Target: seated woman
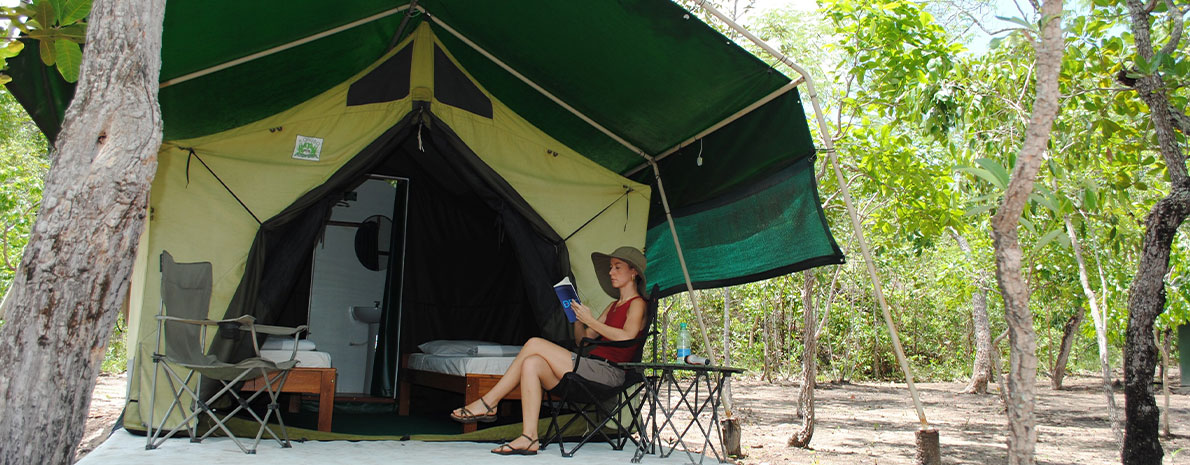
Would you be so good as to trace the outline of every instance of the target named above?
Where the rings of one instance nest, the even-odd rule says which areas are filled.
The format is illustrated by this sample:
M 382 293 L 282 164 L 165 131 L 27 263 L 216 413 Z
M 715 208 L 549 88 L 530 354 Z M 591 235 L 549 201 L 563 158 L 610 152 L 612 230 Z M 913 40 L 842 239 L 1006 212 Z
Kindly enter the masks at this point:
M 502 455 L 536 455 L 539 446 L 538 423 L 543 390 L 553 389 L 567 372 L 574 371 L 577 354 L 542 338 L 532 338 L 526 343 L 499 382 L 476 401 L 451 413 L 452 419 L 465 423 L 495 421 L 497 403 L 519 385 L 522 405 L 523 428 L 521 436 L 490 451 Z M 592 258 L 602 288 L 612 297 L 618 299 L 610 304 L 600 317 L 595 318 L 589 308 L 576 302 L 571 304 L 577 319 L 574 325 L 576 343 L 584 337 L 600 337 L 607 340 L 624 341 L 638 337 L 643 330 L 646 307 L 644 300 L 646 258 L 642 252 L 632 247 L 621 247 L 611 254 L 593 253 Z M 607 362 L 629 362 L 637 347 L 622 348 L 601 346 L 596 348 L 578 364 L 578 375 L 591 381 L 615 387 L 623 382 L 625 375 L 624 371 Z

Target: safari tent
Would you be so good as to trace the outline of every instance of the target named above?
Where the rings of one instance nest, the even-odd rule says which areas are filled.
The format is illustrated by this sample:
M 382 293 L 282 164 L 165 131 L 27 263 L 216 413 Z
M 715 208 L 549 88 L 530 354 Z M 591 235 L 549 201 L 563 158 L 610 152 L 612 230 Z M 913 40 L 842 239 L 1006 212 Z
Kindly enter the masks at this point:
M 813 168 L 815 153 L 797 84 L 676 4 L 663 0 L 572 2 L 529 0 L 517 2 L 364 0 L 338 3 L 270 1 L 170 1 L 165 12 L 160 97 L 165 134 L 128 302 L 131 391 L 124 426 L 139 430 L 150 409 L 165 410 L 167 395 L 147 406 L 160 283 L 158 257 L 167 250 L 179 261 L 205 261 L 214 264 L 211 318 L 249 314 L 268 324 L 311 323 L 311 334 L 327 333 L 312 320 L 321 306 L 377 309 L 378 319 L 363 323 L 380 338 L 371 366 L 395 367 L 395 358 L 430 339 L 478 339 L 517 344 L 533 334 L 564 342 L 570 337 L 551 285 L 571 276 L 585 302 L 598 309 L 610 301 L 597 284 L 589 254 L 627 244 L 647 250 L 649 286 L 659 285 L 661 297 L 685 290 L 739 284 L 844 260 L 822 213 Z M 39 62 L 35 45 L 10 62 L 15 79 L 7 86 L 52 140 L 74 88 Z M 392 396 L 396 369 L 385 368 L 359 384 L 364 392 Z M 347 261 L 376 272 L 367 279 L 336 270 Z M 244 350 L 226 341 L 220 350 Z

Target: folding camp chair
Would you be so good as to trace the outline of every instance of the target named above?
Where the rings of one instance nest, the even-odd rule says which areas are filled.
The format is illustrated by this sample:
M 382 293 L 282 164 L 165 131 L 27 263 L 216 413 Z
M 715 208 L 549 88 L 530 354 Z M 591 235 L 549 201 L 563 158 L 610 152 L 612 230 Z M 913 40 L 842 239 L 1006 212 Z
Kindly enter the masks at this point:
M 577 374 L 579 363 L 585 362 L 584 358 L 593 348 L 601 346 L 622 347 L 638 346 L 631 362 L 641 362 L 646 339 L 657 333 L 651 329 L 656 316 L 658 304 L 655 298 L 648 301 L 644 328 L 638 338 L 622 341 L 609 341 L 584 338 L 578 349 L 581 356 L 575 358 L 575 370 L 564 375 L 558 385 L 546 392 L 546 401 L 551 404 L 551 420 L 541 445 L 542 449 L 556 441 L 563 457 L 570 457 L 593 438 L 599 436 L 615 450 L 621 450 L 628 441 L 638 442 L 630 434 L 639 427 L 637 420 L 640 416 L 641 403 L 634 402 L 645 386 L 642 374 L 635 370 L 627 370 L 624 383 L 617 386 L 608 386 L 587 380 Z M 589 429 L 570 451 L 565 450 L 564 433 L 580 419 L 585 421 Z M 575 413 L 565 424 L 560 426 L 559 416 L 564 410 Z M 630 420 L 625 425 L 621 414 L 627 407 Z M 610 434 L 604 429 L 609 426 L 614 426 L 615 432 Z M 655 285 L 650 295 L 656 295 L 660 288 Z
M 289 372 L 298 363 L 293 360 L 274 362 L 260 358 L 258 333 L 294 337 L 296 350 L 296 339 L 307 327 L 288 328 L 255 324 L 254 318 L 249 316 L 220 320 L 207 320 L 212 284 L 212 266 L 209 262 L 177 263 L 167 251 L 161 254 L 161 308 L 156 318 L 159 323 L 157 343 L 152 359 L 155 365 L 151 395 L 146 449 L 154 449 L 185 427 L 192 442 L 200 442 L 218 430 L 227 435 L 245 454 L 254 454 L 259 443 L 266 432 L 284 448 L 290 445 L 277 400 Z M 229 331 L 241 330 L 250 333 L 256 356 L 233 363 L 218 360 L 214 355 L 207 354 L 207 329 L 213 326 Z M 243 409 L 260 424 L 251 448 L 246 447 L 227 427 L 226 421 Z M 153 416 L 159 371 L 165 371 L 174 398 L 165 414 L 155 426 Z M 233 387 L 243 381 L 259 377 L 264 380 L 265 388 L 243 399 Z M 223 387 L 204 400 L 198 392 L 204 378 L 218 380 Z M 210 404 L 227 394 L 235 404 L 235 408 L 221 417 Z M 267 393 L 269 397 L 267 412 L 262 418 L 248 405 L 262 393 Z M 162 433 L 175 409 L 184 414 L 187 406 L 191 412 L 167 432 Z M 213 421 L 213 426 L 200 436 L 197 431 L 199 417 L 204 413 Z M 267 421 L 275 415 L 281 435 L 273 431 Z M 162 353 L 162 341 L 167 349 Z M 197 372 L 197 382 L 191 383 Z

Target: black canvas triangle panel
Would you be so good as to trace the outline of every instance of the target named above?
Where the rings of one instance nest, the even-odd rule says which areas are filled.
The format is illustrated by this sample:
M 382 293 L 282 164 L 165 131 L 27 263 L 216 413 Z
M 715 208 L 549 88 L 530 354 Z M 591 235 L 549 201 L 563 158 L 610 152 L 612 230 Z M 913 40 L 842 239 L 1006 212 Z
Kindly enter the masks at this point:
M 434 85 L 436 98 L 443 103 L 490 119 L 493 114 L 491 101 L 447 56 L 439 47 L 435 44 L 434 67 Z
M 354 106 L 399 100 L 409 95 L 410 91 L 410 77 L 412 54 L 412 46 L 407 46 L 350 86 L 346 100 L 347 106 Z

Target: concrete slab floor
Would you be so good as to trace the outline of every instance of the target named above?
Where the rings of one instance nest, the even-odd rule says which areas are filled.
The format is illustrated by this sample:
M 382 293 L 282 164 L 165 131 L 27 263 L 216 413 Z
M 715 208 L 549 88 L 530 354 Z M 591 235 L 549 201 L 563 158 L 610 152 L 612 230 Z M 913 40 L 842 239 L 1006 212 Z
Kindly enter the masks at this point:
M 490 453 L 494 443 L 397 441 L 318 441 L 294 442 L 292 449 L 282 449 L 274 442 L 262 441 L 255 455 L 245 455 L 228 438 L 210 438 L 199 444 L 191 444 L 187 438 L 168 440 L 156 450 L 145 450 L 145 438 L 120 429 L 93 451 L 78 461 L 78 465 L 124 465 L 130 463 L 180 463 L 270 465 L 288 465 L 311 463 L 366 465 L 377 464 L 416 464 L 448 462 L 467 465 L 510 464 L 580 463 L 584 465 L 622 465 L 631 463 L 634 450 L 631 443 L 621 451 L 616 451 L 606 444 L 590 444 L 583 446 L 572 459 L 563 458 L 555 444 L 535 456 L 500 456 Z M 672 465 L 691 463 L 684 452 L 678 451 L 665 460 L 653 455 L 645 455 L 641 464 Z M 707 457 L 704 464 L 715 464 L 714 457 Z

